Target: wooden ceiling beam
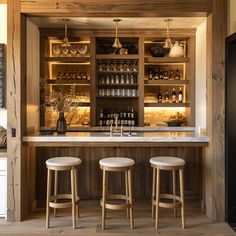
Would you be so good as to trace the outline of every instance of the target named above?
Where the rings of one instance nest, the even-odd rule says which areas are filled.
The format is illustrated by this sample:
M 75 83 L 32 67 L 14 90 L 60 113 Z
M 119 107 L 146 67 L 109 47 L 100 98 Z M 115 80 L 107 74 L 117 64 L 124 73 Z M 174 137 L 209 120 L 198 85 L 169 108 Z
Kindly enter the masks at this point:
M 134 1 L 130 0 L 112 0 L 114 1 L 106 0 L 101 1 L 91 0 L 25 0 L 21 0 L 21 12 L 29 15 L 46 16 L 64 16 L 68 15 L 73 16 L 102 17 L 107 16 L 111 17 L 117 16 L 142 17 L 146 17 L 177 16 L 207 16 L 212 10 L 212 0 L 162 0 L 158 1 L 154 0 L 138 0 Z

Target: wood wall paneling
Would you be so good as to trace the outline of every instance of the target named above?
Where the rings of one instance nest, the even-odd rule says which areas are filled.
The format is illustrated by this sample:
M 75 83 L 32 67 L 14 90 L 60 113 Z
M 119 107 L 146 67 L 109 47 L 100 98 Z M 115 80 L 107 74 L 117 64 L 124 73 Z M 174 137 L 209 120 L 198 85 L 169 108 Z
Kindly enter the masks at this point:
M 21 0 L 22 5 L 21 12 L 30 14 L 51 15 L 53 14 L 56 15 L 62 14 L 84 16 L 102 16 L 104 15 L 109 16 L 153 16 L 205 16 L 212 11 L 212 0 L 193 0 L 189 1 L 183 0 L 166 0 L 160 1 L 146 0 L 148 1 L 140 0 L 135 1 L 125 0 L 121 1 L 115 0 L 116 1 L 104 0 L 98 2 L 94 0 L 86 1 L 88 0 L 41 0 L 29 1 Z
M 25 100 L 26 102 L 26 74 L 25 51 L 26 46 L 25 43 L 26 18 L 20 14 L 20 1 L 8 0 L 8 33 L 7 56 L 7 102 L 8 124 L 7 134 L 8 144 L 8 204 L 7 219 L 10 221 L 20 221 L 25 211 L 24 206 L 24 202 L 21 201 L 25 190 L 25 183 L 22 177 L 22 172 L 26 171 L 24 163 L 22 166 L 23 150 L 21 137 L 25 135 L 26 119 Z M 16 129 L 16 137 L 12 137 L 12 129 Z
M 205 168 L 206 166 L 206 189 L 207 213 L 210 218 L 215 221 L 223 221 L 225 216 L 225 207 L 224 203 L 225 197 L 225 187 L 224 183 L 225 177 L 224 168 L 225 164 L 224 135 L 224 121 L 225 117 L 224 113 L 225 105 L 224 97 L 225 89 L 225 68 L 224 70 L 225 62 L 225 55 L 224 51 L 225 43 L 225 38 L 227 35 L 227 2 L 223 0 L 213 1 L 213 12 L 212 16 L 208 17 L 208 30 L 210 34 L 210 39 L 212 42 L 212 48 L 208 48 L 208 55 L 211 55 L 208 66 L 208 73 L 207 94 L 207 132 L 210 138 L 209 150 L 207 150 L 206 161 Z

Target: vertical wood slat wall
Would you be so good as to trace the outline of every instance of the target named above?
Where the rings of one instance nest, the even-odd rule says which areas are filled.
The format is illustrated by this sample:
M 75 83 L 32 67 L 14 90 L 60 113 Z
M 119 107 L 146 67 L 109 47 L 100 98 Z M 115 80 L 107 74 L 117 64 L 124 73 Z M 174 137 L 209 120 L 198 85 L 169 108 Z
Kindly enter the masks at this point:
M 162 1 L 159 6 L 157 1 L 154 8 L 153 1 L 143 1 L 139 0 L 136 4 L 131 5 L 125 0 L 121 7 L 119 1 L 112 2 L 112 8 L 110 2 L 104 1 L 104 7 L 92 9 L 98 13 L 93 15 L 101 16 L 105 15 L 114 16 L 145 16 L 148 12 L 150 16 L 205 16 L 212 12 L 212 24 L 207 25 L 210 34 L 212 25 L 212 50 L 208 62 L 209 72 L 207 80 L 208 96 L 207 104 L 208 124 L 207 131 L 211 141 L 205 157 L 205 162 L 204 166 L 205 172 L 206 199 L 207 205 L 207 214 L 211 219 L 220 221 L 224 219 L 224 111 L 224 40 L 226 33 L 227 25 L 226 21 L 227 1 L 222 0 L 192 1 L 180 1 L 172 0 L 172 4 L 168 1 Z M 87 10 L 97 5 L 91 1 L 89 7 L 84 10 L 79 5 L 83 3 L 86 7 L 86 2 L 82 1 L 58 1 L 59 2 L 42 0 L 32 1 L 26 1 L 22 2 L 22 7 L 20 0 L 8 0 L 8 25 L 7 74 L 8 141 L 8 220 L 18 221 L 22 220 L 25 215 L 22 209 L 23 205 L 21 199 L 28 194 L 23 192 L 25 182 L 20 178 L 27 169 L 22 169 L 24 161 L 22 147 L 22 137 L 26 131 L 25 124 L 25 115 L 22 111 L 24 104 L 22 99 L 25 92 L 21 85 L 24 83 L 24 68 L 21 68 L 21 38 L 21 13 L 34 14 L 60 14 L 60 16 L 72 14 L 74 15 L 87 16 L 92 13 Z M 16 137 L 11 137 L 11 128 L 17 128 Z M 210 98 L 211 96 L 215 98 L 214 103 Z

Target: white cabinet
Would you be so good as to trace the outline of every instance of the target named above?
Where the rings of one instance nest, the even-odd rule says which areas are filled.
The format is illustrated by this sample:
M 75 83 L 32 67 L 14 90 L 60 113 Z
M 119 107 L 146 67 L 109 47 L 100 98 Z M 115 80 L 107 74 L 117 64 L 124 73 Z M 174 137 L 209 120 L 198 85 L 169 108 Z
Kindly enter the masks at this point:
M 0 217 L 6 217 L 7 201 L 7 158 L 1 157 L 0 158 Z

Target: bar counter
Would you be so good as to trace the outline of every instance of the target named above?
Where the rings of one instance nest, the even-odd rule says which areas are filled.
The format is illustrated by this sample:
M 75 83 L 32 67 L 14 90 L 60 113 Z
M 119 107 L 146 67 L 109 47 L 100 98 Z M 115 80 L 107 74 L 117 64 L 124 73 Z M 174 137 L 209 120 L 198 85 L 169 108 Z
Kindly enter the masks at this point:
M 185 131 L 153 132 L 142 132 L 134 130 L 132 131 L 131 136 L 126 130 L 123 135 L 117 134 L 110 135 L 109 131 L 97 132 L 68 132 L 63 135 L 59 135 L 55 132 L 51 135 L 39 133 L 32 133 L 27 136 L 23 137 L 23 142 L 25 146 L 78 146 L 76 147 L 85 146 L 111 146 L 120 147 L 138 146 L 153 146 L 151 147 L 160 146 L 208 146 L 209 138 L 205 134 L 201 134 L 197 132 L 189 131 Z

